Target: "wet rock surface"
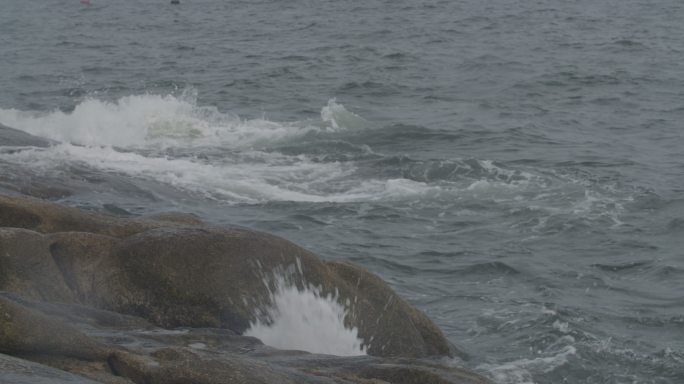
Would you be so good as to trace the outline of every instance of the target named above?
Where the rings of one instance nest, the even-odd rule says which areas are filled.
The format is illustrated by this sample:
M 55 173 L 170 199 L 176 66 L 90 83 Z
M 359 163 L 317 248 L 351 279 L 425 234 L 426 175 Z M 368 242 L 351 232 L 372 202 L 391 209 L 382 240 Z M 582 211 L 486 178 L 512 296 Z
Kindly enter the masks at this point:
M 50 140 L 35 136 L 19 130 L 0 124 L 0 145 L 5 146 L 12 146 L 21 147 L 25 146 L 40 147 L 48 147 L 52 142 Z
M 4 382 L 39 382 L 56 368 L 61 373 L 51 382 L 160 383 L 485 383 L 483 377 L 436 363 L 451 354 L 450 346 L 438 328 L 426 316 L 396 295 L 380 278 L 350 263 L 324 260 L 283 238 L 242 228 L 211 227 L 192 215 L 172 214 L 138 218 L 123 218 L 78 210 L 36 199 L 0 195 L 0 354 L 0 378 Z M 343 357 L 279 350 L 263 345 L 258 339 L 241 335 L 271 301 L 276 277 L 284 275 L 296 287 L 315 286 L 324 294 L 332 294 L 347 307 L 346 326 L 357 328 L 370 356 Z M 15 360 L 29 368 L 10 368 Z

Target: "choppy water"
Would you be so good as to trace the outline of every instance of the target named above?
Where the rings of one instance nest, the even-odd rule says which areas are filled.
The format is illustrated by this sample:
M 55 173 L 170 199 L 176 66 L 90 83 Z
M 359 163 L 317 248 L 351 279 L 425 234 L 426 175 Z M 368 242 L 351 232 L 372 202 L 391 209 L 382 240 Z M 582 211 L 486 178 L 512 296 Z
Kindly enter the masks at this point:
M 380 275 L 407 299 L 428 313 L 471 359 L 453 362 L 483 372 L 501 383 L 684 383 L 684 91 L 684 4 L 679 1 L 388 1 L 264 1 L 186 0 L 176 7 L 165 1 L 92 0 L 89 7 L 75 0 L 35 2 L 4 0 L 0 14 L 0 123 L 58 141 L 51 148 L 0 149 L 0 188 L 7 192 L 45 181 L 64 193 L 59 202 L 125 215 L 173 210 L 190 211 L 217 223 L 242 225 L 279 234 L 327 257 L 355 261 Z

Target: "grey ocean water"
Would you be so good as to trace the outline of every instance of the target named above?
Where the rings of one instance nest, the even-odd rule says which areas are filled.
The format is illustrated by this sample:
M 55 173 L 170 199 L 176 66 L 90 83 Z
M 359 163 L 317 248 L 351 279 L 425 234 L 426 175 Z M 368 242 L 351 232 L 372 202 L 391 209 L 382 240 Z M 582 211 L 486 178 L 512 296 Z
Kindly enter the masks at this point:
M 48 184 L 51 198 L 67 204 L 124 215 L 173 210 L 190 211 L 217 223 L 241 225 L 276 233 L 326 257 L 353 261 L 379 274 L 409 301 L 424 310 L 468 356 L 452 362 L 482 372 L 500 383 L 684 383 L 684 3 L 678 0 L 397 1 L 275 1 L 183 0 L 176 7 L 167 1 L 92 0 L 90 7 L 75 0 L 1 1 L 0 6 L 0 123 L 56 140 L 50 149 L 0 150 L 0 190 L 39 193 Z

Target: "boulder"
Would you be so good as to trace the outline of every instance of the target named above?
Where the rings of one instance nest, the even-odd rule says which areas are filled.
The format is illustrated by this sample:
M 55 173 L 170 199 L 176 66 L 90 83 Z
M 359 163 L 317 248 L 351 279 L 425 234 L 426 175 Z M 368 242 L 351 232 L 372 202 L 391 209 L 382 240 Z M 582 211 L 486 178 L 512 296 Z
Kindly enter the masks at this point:
M 262 344 L 257 338 L 241 336 L 223 328 L 179 328 L 170 330 L 156 327 L 140 318 L 92 308 L 77 304 L 51 303 L 26 299 L 14 293 L 0 292 L 0 378 L 9 383 L 50 382 L 41 380 L 52 371 L 57 382 L 124 384 L 143 384 L 191 383 L 202 384 L 235 383 L 327 383 L 484 384 L 489 382 L 476 374 L 427 361 L 403 358 L 343 357 L 273 349 Z
M 99 381 L 94 381 L 82 376 L 74 374 L 23 359 L 21 359 L 0 353 L 0 382 L 11 384 L 97 384 Z
M 361 268 L 345 262 L 326 262 L 297 245 L 276 236 L 242 228 L 221 228 L 204 225 L 195 217 L 169 216 L 132 219 L 113 217 L 61 206 L 37 200 L 0 196 L 0 225 L 25 229 L 4 229 L 0 234 L 4 238 L 0 250 L 5 249 L 3 261 L 12 276 L 0 289 L 12 290 L 36 299 L 70 301 L 142 317 L 162 327 L 224 327 L 240 333 L 245 331 L 263 308 L 269 305 L 275 282 L 274 274 L 287 270 L 292 284 L 318 286 L 323 294 L 336 294 L 340 303 L 348 303 L 347 326 L 358 328 L 360 337 L 367 343 L 369 354 L 380 356 L 411 356 L 450 355 L 449 344 L 438 329 L 427 317 L 400 298 L 378 277 Z
M 42 233 L 69 232 L 83 232 L 121 237 L 140 232 L 150 228 L 163 226 L 165 222 L 149 221 L 133 219 L 128 220 L 112 216 L 103 215 L 92 212 L 88 212 L 60 205 L 37 199 L 12 196 L 0 196 L 0 227 L 8 227 L 28 229 Z
M 47 353 L 89 360 L 101 359 L 107 357 L 107 351 L 104 346 L 76 330 L 66 323 L 57 319 L 14 302 L 5 297 L 0 296 L 0 353 L 24 355 Z
M 0 196 L 0 290 L 7 292 L 0 296 L 0 352 L 84 375 L 100 382 L 171 383 L 268 382 L 308 382 L 485 383 L 481 377 L 456 369 L 397 359 L 450 356 L 450 344 L 428 317 L 395 294 L 383 280 L 358 266 L 339 261 L 326 261 L 283 238 L 247 229 L 209 226 L 193 215 L 171 214 L 132 218 L 123 218 L 71 208 L 31 198 Z M 346 325 L 358 329 L 370 355 L 380 357 L 341 358 L 290 351 L 280 351 L 264 346 L 255 338 L 240 336 L 252 323 L 265 314 L 279 280 L 300 288 L 315 287 L 323 295 L 331 295 L 347 308 Z

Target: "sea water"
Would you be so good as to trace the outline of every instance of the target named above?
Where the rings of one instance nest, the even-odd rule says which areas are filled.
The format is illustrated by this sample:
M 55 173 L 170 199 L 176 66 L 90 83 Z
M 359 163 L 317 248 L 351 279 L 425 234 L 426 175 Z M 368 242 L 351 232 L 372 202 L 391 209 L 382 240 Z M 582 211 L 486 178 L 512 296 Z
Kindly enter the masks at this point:
M 126 216 L 173 210 L 192 212 L 216 224 L 245 226 L 281 235 L 327 258 L 352 261 L 378 274 L 407 300 L 428 314 L 465 355 L 448 363 L 479 371 L 499 383 L 684 383 L 684 161 L 682 127 L 684 116 L 684 4 L 677 1 L 401 1 L 258 1 L 192 0 L 173 6 L 164 1 L 92 0 L 89 5 L 76 1 L 2 2 L 0 12 L 0 123 L 55 141 L 49 148 L 0 148 L 0 191 L 41 192 L 41 185 L 55 187 L 43 194 L 64 204 Z M 365 341 L 344 325 L 345 305 L 312 289 L 284 285 L 274 292 L 265 322 L 253 324 L 253 331 L 275 346 L 338 354 L 362 354 Z M 324 333 L 316 338 L 337 346 L 329 351 L 316 343 L 294 344 L 279 337 L 307 321 Z

